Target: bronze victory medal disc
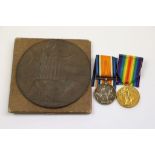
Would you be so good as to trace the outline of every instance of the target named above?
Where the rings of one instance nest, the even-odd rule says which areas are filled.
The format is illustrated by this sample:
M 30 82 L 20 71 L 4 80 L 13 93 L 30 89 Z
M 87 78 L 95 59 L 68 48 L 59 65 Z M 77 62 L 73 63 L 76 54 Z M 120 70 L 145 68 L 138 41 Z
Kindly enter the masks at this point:
M 125 86 L 121 88 L 120 88 L 117 93 L 117 99 L 120 105 L 124 107 L 129 108 L 136 106 L 138 104 L 140 97 L 140 95 L 137 89 L 132 86 Z
M 114 88 L 110 84 L 106 83 L 105 84 L 99 85 L 96 89 L 94 93 L 94 95 L 97 101 L 101 104 L 106 104 L 104 105 L 110 104 L 115 100 L 116 96 L 116 92 Z
M 17 68 L 16 76 L 17 84 L 20 90 L 25 97 L 33 103 L 37 104 L 37 105 L 49 108 L 57 108 L 66 106 L 74 102 L 80 98 L 84 94 L 88 87 L 90 82 L 90 63 L 88 58 L 82 50 L 82 49 L 77 46 L 76 45 L 64 40 L 50 39 L 52 40 L 43 41 L 34 45 L 26 51 L 19 61 Z

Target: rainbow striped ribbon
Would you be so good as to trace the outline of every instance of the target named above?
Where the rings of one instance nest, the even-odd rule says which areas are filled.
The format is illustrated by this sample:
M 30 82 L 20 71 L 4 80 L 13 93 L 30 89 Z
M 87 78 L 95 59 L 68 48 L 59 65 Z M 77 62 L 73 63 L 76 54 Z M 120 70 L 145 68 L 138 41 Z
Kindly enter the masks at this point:
M 96 55 L 96 57 L 94 67 L 92 79 L 92 83 L 91 84 L 92 86 L 100 84 L 103 84 L 104 82 L 104 80 L 97 80 L 96 77 L 111 77 L 115 79 L 108 81 L 109 83 L 110 84 L 114 86 L 115 89 L 116 87 L 116 72 L 117 68 L 116 70 L 117 64 L 117 58 L 109 56 L 100 55 Z
M 118 68 L 117 72 L 118 76 L 117 84 L 131 84 L 132 86 L 139 87 L 140 79 L 140 73 L 143 61 L 143 58 L 141 57 L 132 56 L 124 55 L 120 54 L 119 57 L 118 64 Z

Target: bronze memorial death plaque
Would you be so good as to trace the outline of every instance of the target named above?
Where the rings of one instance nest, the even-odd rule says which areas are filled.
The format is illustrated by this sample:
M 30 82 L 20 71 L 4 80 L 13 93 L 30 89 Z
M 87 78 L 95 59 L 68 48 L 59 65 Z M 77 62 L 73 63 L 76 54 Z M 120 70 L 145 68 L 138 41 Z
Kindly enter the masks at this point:
M 91 47 L 90 41 L 86 40 L 74 40 L 52 39 L 32 39 L 20 38 L 15 40 L 14 55 L 13 66 L 11 88 L 10 92 L 10 96 L 9 111 L 16 113 L 91 113 L 91 99 L 90 76 L 91 72 L 90 65 L 90 53 Z

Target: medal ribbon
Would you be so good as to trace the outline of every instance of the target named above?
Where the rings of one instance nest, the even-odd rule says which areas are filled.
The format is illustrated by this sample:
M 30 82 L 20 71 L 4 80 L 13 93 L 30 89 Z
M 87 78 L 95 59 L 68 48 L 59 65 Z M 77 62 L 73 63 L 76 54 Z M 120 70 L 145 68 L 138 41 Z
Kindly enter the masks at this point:
M 118 84 L 129 84 L 136 87 L 139 87 L 140 79 L 140 73 L 143 61 L 143 58 L 141 57 L 132 56 L 124 55 L 120 54 L 119 57 L 118 64 L 118 68 L 117 72 L 118 76 Z
M 116 87 L 116 70 L 117 62 L 117 58 L 109 56 L 100 55 L 96 55 L 96 57 L 94 67 L 92 79 L 92 84 L 90 85 L 94 86 L 94 84 L 96 85 L 100 84 L 104 84 L 104 80 L 96 79 L 96 77 L 104 77 L 102 78 L 106 77 L 113 78 L 115 79 L 109 80 L 108 79 L 108 83 L 114 86 L 115 89 Z

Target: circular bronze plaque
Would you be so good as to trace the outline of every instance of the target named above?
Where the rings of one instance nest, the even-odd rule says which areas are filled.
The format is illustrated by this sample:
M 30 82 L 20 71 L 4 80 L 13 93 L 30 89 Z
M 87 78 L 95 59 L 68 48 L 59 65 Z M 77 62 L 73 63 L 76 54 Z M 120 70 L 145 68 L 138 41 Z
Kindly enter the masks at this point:
M 17 68 L 17 72 L 16 76 L 17 80 L 17 84 L 23 95 L 29 100 L 37 105 L 49 108 L 57 108 L 66 106 L 74 102 L 80 98 L 85 92 L 90 82 L 90 63 L 88 58 L 82 50 L 82 49 L 77 46 L 76 45 L 64 40 L 59 40 L 54 39 L 43 41 L 34 45 L 26 51 L 19 61 Z

